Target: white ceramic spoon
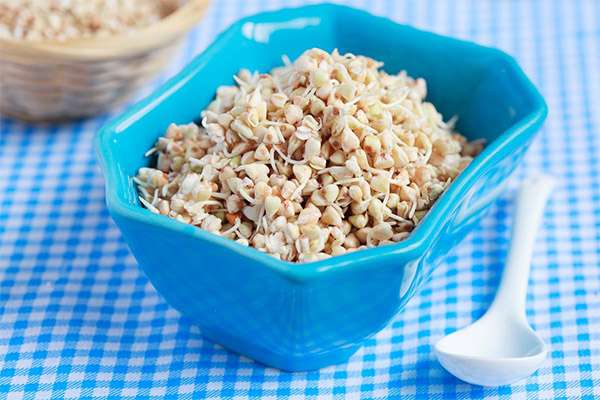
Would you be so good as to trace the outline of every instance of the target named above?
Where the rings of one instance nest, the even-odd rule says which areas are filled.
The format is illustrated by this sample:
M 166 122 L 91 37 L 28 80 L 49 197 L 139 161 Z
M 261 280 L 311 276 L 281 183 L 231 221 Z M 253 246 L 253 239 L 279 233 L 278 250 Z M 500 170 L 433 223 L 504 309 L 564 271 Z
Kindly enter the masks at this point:
M 466 328 L 455 332 L 436 342 L 435 351 L 438 359 L 443 367 L 458 378 L 473 384 L 485 386 L 502 386 L 521 380 L 536 371 L 546 357 L 547 350 L 544 342 L 527 323 L 525 309 L 526 294 L 536 230 L 543 215 L 543 211 L 553 186 L 553 179 L 547 175 L 525 180 L 520 189 L 517 200 L 508 257 L 497 294 L 489 309 L 482 318 Z

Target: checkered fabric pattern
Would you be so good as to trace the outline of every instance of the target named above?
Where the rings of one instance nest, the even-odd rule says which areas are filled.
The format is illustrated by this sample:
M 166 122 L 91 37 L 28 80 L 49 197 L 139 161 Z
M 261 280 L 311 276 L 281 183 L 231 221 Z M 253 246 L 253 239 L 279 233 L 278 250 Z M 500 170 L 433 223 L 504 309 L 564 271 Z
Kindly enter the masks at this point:
M 600 398 L 600 2 L 585 1 L 458 1 L 425 1 L 405 2 L 368 0 L 351 2 L 353 6 L 421 28 L 501 48 L 514 56 L 548 101 L 549 115 L 544 128 L 506 191 L 489 214 L 434 274 L 428 283 L 387 328 L 369 340 L 347 363 L 308 373 L 287 373 L 259 365 L 204 340 L 198 328 L 165 303 L 142 273 L 105 208 L 103 179 L 90 145 L 97 128 L 121 111 L 79 123 L 33 126 L 2 118 L 0 125 L 0 399 L 217 398 L 253 399 L 406 398 L 541 398 L 545 399 Z M 493 298 L 507 251 L 515 191 L 521 178 L 540 170 L 558 177 L 560 183 L 550 202 L 536 244 L 527 304 L 529 321 L 549 345 L 548 358 L 536 374 L 519 383 L 501 388 L 484 388 L 462 383 L 441 368 L 431 349 L 439 338 L 479 318 Z M 142 97 L 180 68 L 235 20 L 263 10 L 300 5 L 301 1 L 217 0 L 168 70 L 140 93 Z

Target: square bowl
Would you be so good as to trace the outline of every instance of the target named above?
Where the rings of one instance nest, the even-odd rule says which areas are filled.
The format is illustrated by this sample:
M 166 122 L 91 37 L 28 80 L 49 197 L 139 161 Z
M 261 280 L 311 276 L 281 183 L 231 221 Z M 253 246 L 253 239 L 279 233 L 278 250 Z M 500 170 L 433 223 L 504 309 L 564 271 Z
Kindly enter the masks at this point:
M 202 54 L 158 90 L 104 127 L 94 138 L 94 147 L 105 175 L 108 210 L 121 231 L 138 262 L 158 292 L 173 307 L 196 322 L 205 336 L 229 349 L 269 365 L 288 370 L 309 370 L 344 361 L 370 336 L 382 329 L 415 293 L 432 271 L 475 225 L 503 189 L 509 175 L 519 163 L 547 114 L 543 99 L 511 57 L 494 49 L 421 31 L 360 11 L 337 5 L 323 4 L 260 14 L 236 22 Z M 306 264 L 289 263 L 173 219 L 152 213 L 140 205 L 133 178 L 139 168 L 150 163 L 144 155 L 172 121 L 179 124 L 198 120 L 201 111 L 212 100 L 218 86 L 233 83 L 232 77 L 241 68 L 266 72 L 280 64 L 283 53 L 293 59 L 311 47 L 365 55 L 384 62 L 384 70 L 394 74 L 405 68 L 410 76 L 426 78 L 429 99 L 446 118 L 459 114 L 457 130 L 471 139 L 485 138 L 489 144 L 456 179 L 405 241 Z

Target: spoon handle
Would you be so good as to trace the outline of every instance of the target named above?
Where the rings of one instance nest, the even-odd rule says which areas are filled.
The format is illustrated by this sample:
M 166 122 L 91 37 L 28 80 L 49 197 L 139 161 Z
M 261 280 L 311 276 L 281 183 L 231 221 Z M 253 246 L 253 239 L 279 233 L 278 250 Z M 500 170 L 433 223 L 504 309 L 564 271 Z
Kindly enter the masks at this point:
M 543 214 L 546 203 L 554 185 L 554 179 L 549 176 L 544 175 L 526 179 L 522 184 L 517 197 L 509 251 L 498 292 L 489 310 L 497 312 L 505 312 L 526 320 L 525 307 L 527 288 L 536 232 Z

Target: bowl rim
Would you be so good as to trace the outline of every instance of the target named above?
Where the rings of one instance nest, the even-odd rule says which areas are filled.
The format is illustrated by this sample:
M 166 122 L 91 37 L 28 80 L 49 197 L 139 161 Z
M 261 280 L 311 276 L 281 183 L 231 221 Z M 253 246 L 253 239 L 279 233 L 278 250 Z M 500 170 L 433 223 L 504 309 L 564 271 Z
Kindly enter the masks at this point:
M 350 268 L 354 270 L 367 267 L 375 257 L 379 263 L 392 261 L 399 256 L 419 258 L 427 247 L 428 238 L 440 229 L 445 220 L 444 215 L 463 195 L 470 180 L 495 159 L 503 157 L 515 141 L 526 141 L 529 136 L 522 133 L 536 131 L 531 128 L 542 123 L 547 114 L 547 105 L 540 94 L 524 73 L 513 57 L 497 49 L 421 30 L 394 22 L 387 18 L 373 15 L 365 11 L 330 3 L 319 4 L 264 12 L 246 17 L 236 22 L 218 36 L 214 42 L 180 71 L 151 94 L 105 125 L 94 137 L 93 145 L 105 176 L 107 207 L 113 215 L 164 229 L 227 248 L 245 257 L 256 261 L 294 282 L 306 282 Z M 394 244 L 367 249 L 314 262 L 302 264 L 279 260 L 262 252 L 208 232 L 202 229 L 152 212 L 138 205 L 134 205 L 119 197 L 116 190 L 110 190 L 120 180 L 114 155 L 110 149 L 109 141 L 113 139 L 113 135 L 123 131 L 176 90 L 201 69 L 231 35 L 242 31 L 243 24 L 261 22 L 266 19 L 272 22 L 290 19 L 296 11 L 309 11 L 322 16 L 319 10 L 333 9 L 339 12 L 351 12 L 362 17 L 373 18 L 400 26 L 413 31 L 495 53 L 511 70 L 520 87 L 526 91 L 525 96 L 533 101 L 532 111 L 525 115 L 488 144 L 484 149 L 453 182 L 427 213 L 425 217 L 404 241 Z
M 3 57 L 36 57 L 36 62 L 41 64 L 59 61 L 93 61 L 135 57 L 137 55 L 159 48 L 185 34 L 201 19 L 211 4 L 211 0 L 188 0 L 170 14 L 150 25 L 104 37 L 75 38 L 63 41 L 51 40 L 29 41 L 10 38 L 0 38 L 0 53 Z

